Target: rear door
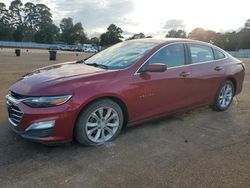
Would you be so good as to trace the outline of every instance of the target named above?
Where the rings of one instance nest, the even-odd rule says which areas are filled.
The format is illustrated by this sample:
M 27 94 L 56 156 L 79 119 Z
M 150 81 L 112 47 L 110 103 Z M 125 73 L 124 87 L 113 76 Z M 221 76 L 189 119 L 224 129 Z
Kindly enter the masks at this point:
M 194 103 L 198 105 L 201 104 L 205 104 L 210 103 L 213 99 L 217 91 L 219 85 L 222 81 L 224 77 L 225 73 L 225 67 L 221 60 L 225 58 L 225 55 L 221 52 L 217 51 L 209 46 L 201 44 L 191 43 L 187 44 L 190 55 L 189 61 L 191 69 L 192 75 L 192 80 L 190 98 Z

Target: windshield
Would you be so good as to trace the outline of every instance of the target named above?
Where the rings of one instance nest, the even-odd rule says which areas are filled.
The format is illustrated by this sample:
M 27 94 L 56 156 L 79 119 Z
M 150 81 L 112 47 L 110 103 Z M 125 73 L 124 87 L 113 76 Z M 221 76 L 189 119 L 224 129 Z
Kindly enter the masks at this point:
M 88 64 L 102 65 L 104 66 L 108 69 L 122 69 L 127 67 L 133 64 L 134 63 L 152 48 L 158 45 L 158 42 L 148 41 L 149 42 L 137 40 L 139 41 L 128 41 L 119 43 L 102 51 L 86 60 L 85 63 Z

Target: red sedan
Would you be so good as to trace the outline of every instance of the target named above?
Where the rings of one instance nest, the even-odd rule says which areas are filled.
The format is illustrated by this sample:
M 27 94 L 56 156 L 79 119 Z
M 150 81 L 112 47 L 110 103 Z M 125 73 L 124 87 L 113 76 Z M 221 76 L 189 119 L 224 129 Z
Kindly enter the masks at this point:
M 23 137 L 29 139 L 41 142 L 54 142 L 69 141 L 75 138 L 80 143 L 86 145 L 96 145 L 105 143 L 112 140 L 118 136 L 123 126 L 129 126 L 185 110 L 205 105 L 212 105 L 215 110 L 222 111 L 228 109 L 235 95 L 241 93 L 245 72 L 244 64 L 216 46 L 202 42 L 185 39 L 167 39 L 163 40 L 149 39 L 138 39 L 119 43 L 85 60 L 59 64 L 43 68 L 26 75 L 11 87 L 6 97 L 9 115 L 9 124 L 12 129 Z

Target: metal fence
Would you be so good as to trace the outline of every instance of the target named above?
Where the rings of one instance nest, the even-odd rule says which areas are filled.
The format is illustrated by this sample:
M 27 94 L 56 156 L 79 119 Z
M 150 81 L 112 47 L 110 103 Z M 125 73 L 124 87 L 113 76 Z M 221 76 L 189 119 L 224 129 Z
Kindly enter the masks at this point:
M 235 57 L 240 58 L 250 58 L 250 49 L 240 49 L 242 50 L 234 51 L 228 51 L 228 53 Z
M 47 49 L 52 47 L 52 46 L 56 47 L 55 46 L 59 49 L 74 49 L 88 47 L 93 46 L 95 49 L 101 50 L 101 47 L 98 47 L 90 45 L 92 44 L 74 45 L 56 44 L 45 44 L 30 42 L 16 42 L 4 41 L 0 41 L 0 47 L 4 47 L 21 48 L 30 48 Z M 250 58 L 250 49 L 240 49 L 242 50 L 234 51 L 226 51 L 230 54 L 235 57 L 242 58 Z
M 82 51 L 88 48 L 93 48 L 99 50 L 100 50 L 100 47 L 92 45 L 93 44 L 83 44 L 75 45 L 57 44 L 46 44 L 30 42 L 16 42 L 4 41 L 0 41 L 0 47 L 20 48 L 30 48 L 45 49 L 49 49 L 54 48 L 52 49 L 67 50 L 78 50 Z
M 43 44 L 31 42 L 16 42 L 4 41 L 0 41 L 0 47 L 6 47 L 21 48 L 36 48 L 45 49 L 50 48 L 48 47 L 52 45 L 50 44 Z

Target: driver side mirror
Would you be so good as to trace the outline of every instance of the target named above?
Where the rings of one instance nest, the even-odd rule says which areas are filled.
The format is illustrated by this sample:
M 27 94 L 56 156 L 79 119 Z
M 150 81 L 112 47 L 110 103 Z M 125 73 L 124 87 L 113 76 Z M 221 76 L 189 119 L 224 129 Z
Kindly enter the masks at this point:
M 165 72 L 167 70 L 167 66 L 165 64 L 159 63 L 155 63 L 153 64 L 149 64 L 144 66 L 140 71 L 141 73 L 146 72 Z

